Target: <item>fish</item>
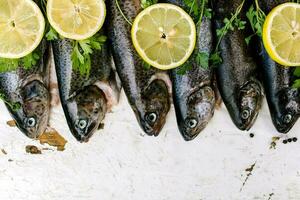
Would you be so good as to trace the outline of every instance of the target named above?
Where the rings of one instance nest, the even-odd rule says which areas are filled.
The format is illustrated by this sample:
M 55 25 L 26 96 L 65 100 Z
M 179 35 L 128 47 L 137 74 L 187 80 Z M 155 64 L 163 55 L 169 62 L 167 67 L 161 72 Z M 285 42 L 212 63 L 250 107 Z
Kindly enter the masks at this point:
M 146 68 L 144 63 L 136 51 L 132 43 L 131 36 L 131 25 L 125 20 L 120 11 L 121 10 L 125 17 L 132 22 L 141 9 L 140 1 L 134 0 L 121 0 L 123 1 L 107 1 L 108 13 L 108 38 L 110 42 L 110 46 L 112 50 L 117 72 L 130 105 L 135 114 L 137 120 L 140 126 L 145 133 L 150 136 L 158 136 L 166 121 L 166 117 L 170 109 L 171 99 L 171 82 L 167 72 L 156 69 L 152 67 Z M 119 4 L 119 10 L 116 2 Z
M 191 65 L 191 69 L 182 74 L 180 73 L 181 67 L 171 70 L 171 79 L 173 87 L 173 99 L 175 108 L 177 123 L 181 134 L 186 141 L 192 140 L 198 136 L 201 131 L 205 128 L 210 120 L 213 116 L 215 108 L 216 100 L 213 69 L 211 65 L 206 68 L 197 63 L 196 59 L 197 53 L 206 53 L 207 55 L 211 55 L 213 48 L 213 37 L 211 20 L 204 16 L 201 23 L 197 24 L 197 43 L 193 54 L 187 62 Z M 180 7 L 187 11 L 190 10 L 189 9 L 184 0 L 166 0 L 162 3 L 171 3 Z M 196 24 L 198 19 L 192 16 Z
M 119 90 L 115 87 L 114 82 L 115 78 L 114 74 L 112 57 L 107 43 L 103 44 L 101 50 L 94 50 L 91 56 L 91 68 L 89 74 L 83 74 L 78 71 L 80 70 L 75 69 L 72 63 L 71 57 L 73 49 L 72 41 L 69 39 L 58 39 L 52 42 L 54 59 L 60 99 L 69 128 L 73 136 L 80 142 L 88 142 L 91 137 L 99 127 L 101 122 L 103 121 L 107 112 L 111 111 L 112 107 L 118 103 L 119 97 Z
M 49 81 L 49 44 L 44 38 L 41 43 L 34 52 L 39 53 L 39 58 L 36 63 L 30 69 L 26 69 L 23 64 L 19 64 L 18 69 L 0 73 L 0 94 L 4 97 L 6 106 L 10 114 L 15 121 L 18 128 L 23 133 L 29 138 L 36 139 L 44 132 L 48 125 L 50 110 L 50 96 L 48 91 Z M 20 105 L 18 106 L 11 106 L 13 105 Z
M 279 64 L 272 60 L 268 54 L 265 49 L 261 38 L 257 37 L 253 42 L 257 48 L 256 52 L 258 57 L 259 65 L 262 66 L 261 69 L 262 74 L 261 78 L 265 89 L 265 93 L 271 116 L 274 125 L 278 132 L 283 133 L 288 133 L 294 125 L 298 119 L 300 114 L 300 96 L 299 89 L 292 87 L 293 83 L 293 74 L 294 68 L 290 67 L 285 67 Z M 259 3 L 260 8 L 267 14 L 276 6 L 282 3 L 290 2 L 286 0 L 260 0 Z
M 222 59 L 222 63 L 216 66 L 216 75 L 218 87 L 220 94 L 234 124 L 241 130 L 249 130 L 253 125 L 257 117 L 262 104 L 263 92 L 262 85 L 258 78 L 258 68 L 252 48 L 245 43 L 245 38 L 250 35 L 247 25 L 244 30 L 238 30 L 236 27 L 233 31 L 229 30 L 222 39 L 219 46 L 220 55 Z M 215 14 L 213 19 L 214 23 L 215 36 L 217 39 L 217 30 L 224 26 L 223 22 L 225 18 L 230 18 L 232 13 L 235 13 L 235 11 L 242 2 L 242 0 L 213 0 L 213 9 Z M 247 0 L 240 14 L 241 20 L 246 21 Z

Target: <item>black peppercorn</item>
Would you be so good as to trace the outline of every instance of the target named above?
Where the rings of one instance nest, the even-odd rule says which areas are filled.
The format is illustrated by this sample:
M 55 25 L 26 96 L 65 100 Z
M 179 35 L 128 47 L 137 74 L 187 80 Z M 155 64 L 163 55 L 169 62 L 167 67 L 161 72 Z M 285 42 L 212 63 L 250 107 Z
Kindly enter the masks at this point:
M 287 140 L 283 140 L 283 143 L 286 144 L 287 142 Z

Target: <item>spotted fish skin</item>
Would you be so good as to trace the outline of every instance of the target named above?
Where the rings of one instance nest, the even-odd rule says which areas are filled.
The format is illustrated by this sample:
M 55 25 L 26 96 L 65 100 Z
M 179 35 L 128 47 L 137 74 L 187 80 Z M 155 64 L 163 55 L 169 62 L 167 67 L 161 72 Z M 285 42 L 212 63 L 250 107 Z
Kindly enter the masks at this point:
M 49 65 L 47 65 L 49 57 L 49 47 L 48 43 L 44 39 L 38 47 L 37 46 L 36 52 L 40 52 L 40 58 L 35 65 L 28 69 L 24 69 L 24 66 L 20 65 L 15 71 L 0 73 L 0 91 L 5 97 L 6 101 L 13 103 L 19 103 L 21 107 L 18 109 L 13 109 L 7 103 L 6 105 L 11 115 L 16 122 L 18 128 L 28 137 L 34 139 L 38 138 L 38 136 L 44 132 L 47 127 L 48 123 L 50 106 L 50 96 L 48 91 L 49 77 Z
M 87 142 L 93 134 L 98 128 L 106 113 L 112 105 L 111 100 L 112 93 L 118 91 L 112 91 L 111 84 L 110 86 L 113 71 L 112 69 L 113 65 L 110 54 L 107 48 L 107 44 L 104 44 L 101 50 L 95 50 L 91 56 L 91 70 L 89 75 L 83 75 L 77 70 L 73 68 L 71 57 L 73 48 L 71 40 L 65 39 L 59 39 L 52 43 L 56 71 L 61 102 L 69 128 L 74 137 L 80 142 Z
M 193 68 L 184 74 L 179 74 L 180 68 L 177 68 L 171 71 L 171 79 L 173 87 L 173 98 L 178 126 L 183 138 L 187 141 L 193 140 L 207 125 L 214 113 L 216 100 L 213 83 L 213 70 L 211 66 L 205 68 L 197 63 L 195 58 L 198 53 L 206 53 L 210 55 L 213 49 L 213 35 L 212 31 L 211 20 L 203 16 L 202 22 L 197 26 L 197 41 L 194 53 L 189 60 Z M 188 7 L 183 0 L 164 0 L 163 3 L 171 3 L 180 7 L 187 11 L 189 10 Z M 193 17 L 196 24 L 197 22 L 196 17 Z
M 169 78 L 166 72 L 154 69 L 155 68 L 146 69 L 141 58 L 140 58 L 135 50 L 131 41 L 131 32 L 130 34 L 131 27 L 124 19 L 118 9 L 115 1 L 108 1 L 108 23 L 109 37 L 112 48 L 113 55 L 116 66 L 116 69 L 120 78 L 125 92 L 129 102 L 135 114 L 139 124 L 146 134 L 156 136 L 158 135 L 165 123 L 167 114 L 170 108 L 170 94 L 169 90 L 171 87 Z M 136 16 L 141 9 L 140 1 L 135 0 L 124 0 L 118 1 L 122 11 L 129 21 L 133 21 Z
M 223 62 L 216 67 L 216 74 L 218 86 L 221 95 L 224 103 L 230 115 L 232 120 L 237 127 L 242 130 L 249 130 L 255 122 L 260 108 L 263 95 L 261 83 L 258 79 L 258 67 L 255 61 L 253 51 L 249 45 L 248 47 L 244 39 L 249 35 L 247 26 L 245 30 L 238 30 L 237 28 L 233 31 L 229 31 L 224 37 L 221 42 L 219 48 Z M 214 20 L 214 30 L 221 29 L 224 25 L 223 21 L 225 17 L 230 18 L 231 16 L 242 2 L 242 0 L 213 0 Z M 246 21 L 246 17 L 245 14 L 249 7 L 246 4 L 241 11 L 241 19 Z M 217 39 L 217 35 L 215 31 L 215 36 Z M 246 1 L 245 4 L 250 3 Z
M 255 42 L 257 47 L 257 52 L 259 63 L 262 67 L 262 79 L 269 108 L 273 123 L 278 132 L 283 133 L 287 133 L 294 125 L 298 119 L 300 114 L 300 102 L 299 89 L 292 88 L 293 81 L 293 74 L 294 68 L 287 68 L 282 66 L 271 59 L 268 54 L 264 48 L 261 38 L 256 38 Z M 267 14 L 275 7 L 278 5 L 290 1 L 284 0 L 260 0 L 259 4 L 262 10 Z

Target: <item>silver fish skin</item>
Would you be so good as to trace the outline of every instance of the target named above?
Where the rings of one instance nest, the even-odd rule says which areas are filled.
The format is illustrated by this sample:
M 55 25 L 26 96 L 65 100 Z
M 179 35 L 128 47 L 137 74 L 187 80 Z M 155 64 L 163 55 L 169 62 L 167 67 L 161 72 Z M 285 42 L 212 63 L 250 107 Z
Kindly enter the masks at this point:
M 292 87 L 293 81 L 293 74 L 294 68 L 290 67 L 286 67 L 282 66 L 271 59 L 265 49 L 262 42 L 261 38 L 255 38 L 258 39 L 252 42 L 256 42 L 255 46 L 257 46 L 257 52 L 259 63 L 262 67 L 262 79 L 269 108 L 273 123 L 278 132 L 283 133 L 288 133 L 294 125 L 298 119 L 300 115 L 300 93 L 298 89 Z M 267 14 L 275 7 L 283 3 L 290 2 L 286 0 L 260 0 L 259 3 L 260 8 Z
M 243 30 L 238 30 L 236 27 L 234 31 L 229 30 L 222 40 L 220 44 L 219 48 L 223 62 L 216 67 L 216 74 L 218 86 L 221 96 L 233 122 L 241 130 L 249 130 L 254 123 L 258 115 L 261 105 L 263 94 L 262 86 L 258 78 L 258 66 L 255 61 L 254 54 L 251 47 L 246 45 L 245 38 L 251 34 L 248 30 L 248 26 Z M 224 25 L 223 20 L 226 18 L 230 18 L 232 13 L 234 13 L 238 7 L 242 2 L 242 0 L 213 0 L 214 20 L 214 30 L 221 29 Z M 249 8 L 247 4 L 251 2 L 246 1 L 244 6 L 240 14 L 242 20 L 246 21 L 246 12 Z M 215 31 L 215 36 L 217 39 L 217 35 Z
M 205 68 L 198 64 L 195 58 L 198 53 L 207 53 L 209 56 L 213 50 L 213 37 L 211 20 L 203 16 L 202 22 L 198 24 L 197 31 L 197 41 L 194 53 L 191 57 L 188 62 L 192 65 L 192 69 L 187 71 L 185 74 L 179 74 L 180 68 L 177 68 L 171 71 L 171 79 L 173 87 L 173 99 L 175 107 L 177 122 L 180 131 L 183 137 L 187 142 L 197 137 L 200 132 L 205 128 L 210 120 L 213 116 L 215 108 L 216 99 L 213 82 L 213 70 L 211 66 Z M 188 12 L 188 7 L 183 0 L 166 0 L 160 2 L 167 3 L 171 3 L 181 7 Z M 194 18 L 196 24 L 198 19 Z
M 170 92 L 171 84 L 167 72 L 154 69 L 155 68 L 146 69 L 141 58 L 138 55 L 132 44 L 131 35 L 131 27 L 125 20 L 117 7 L 116 1 L 107 1 L 108 6 L 108 24 L 109 36 L 117 72 L 119 76 L 126 95 L 133 111 L 134 111 L 139 124 L 146 134 L 153 136 L 158 136 L 165 123 L 167 114 L 170 108 Z M 140 1 L 134 0 L 123 0 L 119 2 L 120 8 L 129 21 L 133 21 L 141 9 Z
M 59 91 L 60 98 L 66 119 L 70 130 L 74 137 L 80 142 L 87 142 L 93 134 L 98 128 L 100 124 L 111 107 L 117 103 L 118 99 L 114 99 L 114 95 L 120 91 L 114 91 L 114 88 L 111 84 L 114 78 L 112 67 L 113 65 L 110 52 L 108 50 L 106 42 L 103 46 L 101 50 L 95 50 L 91 56 L 91 70 L 89 75 L 83 75 L 77 70 L 73 68 L 71 57 L 73 48 L 71 39 L 60 39 L 54 41 L 52 44 Z
M 6 106 L 12 117 L 16 122 L 18 128 L 28 137 L 34 139 L 38 138 L 38 136 L 44 132 L 48 125 L 50 106 L 50 96 L 48 91 L 49 77 L 49 65 L 47 65 L 49 57 L 49 44 L 44 39 L 35 51 L 40 52 L 40 58 L 35 65 L 29 69 L 25 69 L 21 64 L 15 71 L 0 73 L 0 93 L 5 96 L 5 100 L 10 103 L 18 103 L 21 107 L 18 109 L 14 109 L 6 103 Z

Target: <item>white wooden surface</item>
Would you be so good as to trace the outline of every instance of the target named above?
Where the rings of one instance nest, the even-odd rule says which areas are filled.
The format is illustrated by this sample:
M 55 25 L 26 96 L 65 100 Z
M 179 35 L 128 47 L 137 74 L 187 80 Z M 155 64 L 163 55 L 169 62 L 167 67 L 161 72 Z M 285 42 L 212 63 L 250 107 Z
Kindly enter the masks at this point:
M 224 107 L 217 111 L 213 119 L 205 131 L 192 142 L 184 142 L 177 129 L 173 107 L 169 114 L 167 123 L 158 138 L 149 137 L 142 133 L 128 104 L 123 92 L 122 92 L 120 104 L 105 118 L 105 128 L 96 133 L 87 144 L 78 144 L 70 134 L 60 106 L 53 109 L 51 123 L 68 141 L 65 152 L 45 151 L 40 155 L 33 155 L 25 153 L 25 146 L 30 144 L 42 147 L 39 143 L 26 138 L 15 128 L 9 128 L 5 122 L 11 119 L 1 102 L 0 107 L 0 148 L 5 149 L 7 155 L 0 152 L 0 200 L 7 200 L 45 200 L 76 199 L 93 200 L 204 200 L 225 200 L 276 199 L 280 200 L 291 199 L 300 199 L 300 142 L 283 144 L 281 139 L 277 144 L 276 149 L 269 149 L 272 137 L 278 135 L 273 127 L 265 104 L 253 129 L 249 132 L 241 132 L 234 127 Z M 256 164 L 244 187 L 242 186 L 247 174 L 245 170 L 256 162 Z M 299 136 L 300 121 L 288 135 L 293 136 Z M 255 134 L 254 138 L 249 137 L 250 132 Z

